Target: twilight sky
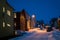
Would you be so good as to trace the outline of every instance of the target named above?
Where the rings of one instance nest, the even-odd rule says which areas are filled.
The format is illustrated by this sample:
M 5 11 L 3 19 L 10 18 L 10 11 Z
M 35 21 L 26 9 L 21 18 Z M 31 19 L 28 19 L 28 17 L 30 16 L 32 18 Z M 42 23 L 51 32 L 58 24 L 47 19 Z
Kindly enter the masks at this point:
M 48 24 L 48 22 L 51 18 L 60 16 L 60 0 L 7 0 L 10 5 L 16 10 L 14 11 L 21 11 L 23 9 L 27 10 L 26 11 L 30 16 L 34 14 L 36 15 L 36 20 L 44 20 L 46 24 L 47 22 Z

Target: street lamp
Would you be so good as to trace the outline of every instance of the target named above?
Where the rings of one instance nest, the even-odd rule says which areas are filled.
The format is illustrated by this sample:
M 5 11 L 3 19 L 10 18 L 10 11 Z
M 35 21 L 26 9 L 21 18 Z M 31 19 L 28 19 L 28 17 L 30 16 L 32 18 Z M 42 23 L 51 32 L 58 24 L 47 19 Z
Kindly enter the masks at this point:
M 35 18 L 35 15 L 32 15 L 32 18 Z
M 31 24 L 34 29 L 35 25 L 35 15 L 32 15 L 32 22 L 31 23 L 33 24 Z

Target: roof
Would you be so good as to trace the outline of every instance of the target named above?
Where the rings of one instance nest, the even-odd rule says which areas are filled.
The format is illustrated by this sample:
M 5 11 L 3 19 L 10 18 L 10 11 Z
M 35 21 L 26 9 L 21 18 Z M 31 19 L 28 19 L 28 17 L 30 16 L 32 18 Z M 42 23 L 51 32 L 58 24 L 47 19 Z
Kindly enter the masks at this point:
M 25 15 L 27 20 L 30 19 L 30 16 L 23 8 L 22 13 L 23 11 Z
M 30 19 L 30 16 L 24 9 L 20 12 L 13 12 L 15 13 L 19 13 L 25 16 L 27 20 Z
M 15 10 L 8 2 L 7 0 L 6 1 L 6 5 L 13 9 L 14 10 Z

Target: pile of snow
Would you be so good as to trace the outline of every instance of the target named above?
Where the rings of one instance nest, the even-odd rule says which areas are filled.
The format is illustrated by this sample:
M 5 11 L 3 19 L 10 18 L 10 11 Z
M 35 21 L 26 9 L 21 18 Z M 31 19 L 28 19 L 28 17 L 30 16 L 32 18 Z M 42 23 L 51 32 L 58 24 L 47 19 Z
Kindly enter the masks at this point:
M 60 31 L 59 30 L 55 30 L 54 32 L 53 30 L 53 36 L 56 40 L 60 40 Z

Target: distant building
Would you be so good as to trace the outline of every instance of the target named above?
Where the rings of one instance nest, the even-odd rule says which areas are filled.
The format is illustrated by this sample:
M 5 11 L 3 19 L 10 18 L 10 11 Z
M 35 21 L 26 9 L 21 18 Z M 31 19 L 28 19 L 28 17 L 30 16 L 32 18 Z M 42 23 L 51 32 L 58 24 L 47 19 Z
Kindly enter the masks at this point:
M 6 0 L 0 0 L 0 38 L 3 37 L 11 36 L 14 35 L 13 22 L 13 8 L 8 4 Z
M 31 18 L 29 14 L 27 13 L 26 13 L 27 25 L 27 29 L 30 30 L 31 28 Z
M 16 18 L 14 18 L 15 22 L 14 21 L 15 25 L 15 29 L 17 30 L 28 31 L 30 28 L 30 16 L 25 12 L 27 11 L 23 10 L 20 12 L 15 12 L 16 17 L 15 15 Z

